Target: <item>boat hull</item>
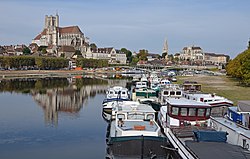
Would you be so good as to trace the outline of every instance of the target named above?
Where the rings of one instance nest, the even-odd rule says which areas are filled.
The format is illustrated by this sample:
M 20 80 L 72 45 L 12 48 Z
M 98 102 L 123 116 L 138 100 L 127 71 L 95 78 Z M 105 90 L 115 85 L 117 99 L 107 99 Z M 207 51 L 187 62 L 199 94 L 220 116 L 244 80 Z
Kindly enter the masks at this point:
M 144 136 L 129 136 L 127 137 L 118 137 L 110 138 L 108 142 L 108 147 L 107 152 L 111 157 L 109 158 L 122 157 L 128 157 L 126 158 L 133 157 L 137 157 L 142 158 L 140 157 L 147 158 L 151 158 L 155 156 L 158 158 L 166 158 L 169 154 L 169 152 L 165 149 L 161 147 L 169 147 L 169 143 L 166 137 L 162 137 Z

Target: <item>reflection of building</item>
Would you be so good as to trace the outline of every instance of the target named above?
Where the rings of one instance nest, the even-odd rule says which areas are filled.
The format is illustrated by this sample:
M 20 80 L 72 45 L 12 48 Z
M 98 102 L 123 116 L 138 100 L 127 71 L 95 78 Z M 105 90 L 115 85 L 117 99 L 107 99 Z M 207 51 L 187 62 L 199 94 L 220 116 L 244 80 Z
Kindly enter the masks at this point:
M 74 87 L 73 86 L 65 88 L 48 89 L 44 94 L 36 92 L 33 93 L 33 97 L 38 104 L 44 108 L 44 114 L 45 122 L 57 125 L 58 121 L 58 112 L 74 113 L 78 113 L 83 106 L 87 101 L 88 97 L 90 97 L 94 96 L 98 93 L 103 92 L 107 89 L 107 85 L 86 85 L 88 86 L 83 86 L 80 90 L 74 89 Z

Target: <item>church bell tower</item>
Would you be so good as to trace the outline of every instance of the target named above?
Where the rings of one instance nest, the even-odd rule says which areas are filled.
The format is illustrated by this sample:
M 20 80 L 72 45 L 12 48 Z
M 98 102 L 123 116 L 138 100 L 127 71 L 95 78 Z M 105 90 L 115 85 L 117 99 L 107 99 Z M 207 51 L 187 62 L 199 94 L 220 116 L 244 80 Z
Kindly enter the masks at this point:
M 162 54 L 165 53 L 165 55 L 166 53 L 165 60 L 168 60 L 168 45 L 167 40 L 165 40 L 163 48 L 163 50 Z

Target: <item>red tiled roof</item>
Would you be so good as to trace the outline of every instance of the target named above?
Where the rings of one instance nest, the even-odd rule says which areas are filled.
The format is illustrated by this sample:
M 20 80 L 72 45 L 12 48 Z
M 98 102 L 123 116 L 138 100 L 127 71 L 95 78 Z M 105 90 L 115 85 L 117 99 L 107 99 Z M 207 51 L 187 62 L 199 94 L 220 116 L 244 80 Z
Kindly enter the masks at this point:
M 47 35 L 46 34 L 47 29 L 44 29 L 41 33 L 34 38 L 34 40 L 40 40 L 40 39 L 43 35 Z
M 79 27 L 77 26 L 68 26 L 70 27 L 65 27 L 59 28 L 59 33 L 63 34 L 66 33 L 83 34 L 82 33 Z
M 62 46 L 59 48 L 59 52 L 75 52 L 75 50 L 73 46 Z

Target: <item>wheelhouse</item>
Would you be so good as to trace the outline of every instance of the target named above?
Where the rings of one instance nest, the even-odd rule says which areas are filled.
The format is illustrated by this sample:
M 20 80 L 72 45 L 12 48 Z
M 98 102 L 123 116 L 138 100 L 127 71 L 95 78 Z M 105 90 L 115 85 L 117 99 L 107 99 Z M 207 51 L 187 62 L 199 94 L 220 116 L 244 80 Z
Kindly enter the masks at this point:
M 161 115 L 164 116 L 166 122 L 168 126 L 179 126 L 196 125 L 200 125 L 205 122 L 210 118 L 211 112 L 211 107 L 209 104 L 193 101 L 183 98 L 178 99 L 172 98 L 166 100 L 166 106 L 163 106 L 161 111 Z

